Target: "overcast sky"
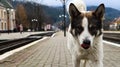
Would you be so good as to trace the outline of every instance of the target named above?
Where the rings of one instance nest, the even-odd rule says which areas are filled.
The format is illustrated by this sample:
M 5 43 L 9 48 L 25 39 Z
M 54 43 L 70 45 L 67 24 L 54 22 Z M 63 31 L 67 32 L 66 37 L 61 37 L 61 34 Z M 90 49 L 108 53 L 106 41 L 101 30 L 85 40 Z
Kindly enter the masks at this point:
M 104 3 L 106 7 L 111 7 L 117 9 L 119 9 L 120 11 L 120 0 L 84 0 L 88 7 L 88 5 L 93 5 L 97 6 L 101 3 Z M 32 1 L 37 1 L 39 4 L 41 1 L 42 4 L 50 6 L 58 6 L 62 5 L 61 1 L 59 0 L 34 0 Z M 69 1 L 70 1 L 71 0 L 69 0 Z

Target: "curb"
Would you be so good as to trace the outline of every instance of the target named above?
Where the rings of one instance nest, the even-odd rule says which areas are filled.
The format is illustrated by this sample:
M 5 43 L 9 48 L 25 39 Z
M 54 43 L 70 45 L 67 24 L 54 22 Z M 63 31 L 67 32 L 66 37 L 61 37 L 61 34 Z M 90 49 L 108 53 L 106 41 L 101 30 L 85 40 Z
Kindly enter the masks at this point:
M 106 44 L 115 46 L 120 47 L 120 44 L 115 43 L 103 40 L 103 43 L 107 43 Z

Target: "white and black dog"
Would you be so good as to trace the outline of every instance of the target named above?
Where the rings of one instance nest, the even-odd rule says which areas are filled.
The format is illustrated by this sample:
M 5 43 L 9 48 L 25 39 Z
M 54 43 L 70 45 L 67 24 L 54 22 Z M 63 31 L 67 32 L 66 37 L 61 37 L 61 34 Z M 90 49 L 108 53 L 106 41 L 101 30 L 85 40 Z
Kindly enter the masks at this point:
M 68 42 L 68 48 L 70 51 L 72 55 L 73 63 L 73 67 L 103 67 L 103 44 L 102 39 L 103 41 L 103 36 L 102 32 L 103 28 L 102 27 L 103 21 L 105 10 L 104 4 L 100 4 L 95 11 L 86 11 L 86 6 L 82 0 L 72 0 L 69 5 L 68 12 L 69 10 L 70 20 L 70 24 L 68 30 L 68 34 L 67 38 Z

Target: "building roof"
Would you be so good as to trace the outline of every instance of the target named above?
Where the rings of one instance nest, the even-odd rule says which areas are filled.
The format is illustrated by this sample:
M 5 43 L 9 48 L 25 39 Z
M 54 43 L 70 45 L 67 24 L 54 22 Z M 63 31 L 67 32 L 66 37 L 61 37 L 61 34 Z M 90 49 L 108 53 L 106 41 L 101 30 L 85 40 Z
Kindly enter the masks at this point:
M 11 8 L 12 10 L 13 6 L 6 0 L 0 0 L 0 3 L 3 4 L 4 7 L 7 8 Z
M 4 7 L 2 6 L 4 6 L 0 1 L 0 6 Z
M 116 23 L 120 24 L 120 16 L 118 19 L 117 17 Z
M 116 24 L 114 23 L 120 24 L 120 17 L 116 18 L 109 24 Z

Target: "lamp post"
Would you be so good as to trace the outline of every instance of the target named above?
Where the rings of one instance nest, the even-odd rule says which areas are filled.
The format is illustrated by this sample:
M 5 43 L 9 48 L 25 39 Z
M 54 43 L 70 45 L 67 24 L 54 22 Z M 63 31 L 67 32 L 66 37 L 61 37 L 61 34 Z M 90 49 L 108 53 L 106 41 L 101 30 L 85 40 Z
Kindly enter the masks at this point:
M 9 13 L 10 9 L 9 8 L 5 9 L 7 10 L 7 21 L 8 33 L 8 35 L 10 31 L 9 24 Z
M 63 6 L 63 10 L 64 18 L 63 16 L 64 26 L 64 37 L 66 37 L 66 16 L 65 18 L 66 11 L 65 6 L 66 8 L 66 2 L 69 0 L 59 0 L 62 2 Z
M 64 30 L 64 36 L 66 36 L 66 23 L 65 25 L 66 18 L 67 16 L 63 14 L 58 16 L 60 17 L 58 18 L 62 18 L 62 27 Z
M 63 10 L 64 14 L 64 38 L 66 35 L 66 20 L 65 15 L 66 13 L 65 8 L 66 4 L 65 6 L 65 0 L 63 0 L 64 2 L 63 1 L 63 6 L 64 12 Z
M 38 20 L 36 19 L 32 19 L 32 22 L 36 22 L 36 30 L 38 28 L 37 23 Z M 33 24 L 34 26 L 33 25 L 33 30 L 35 30 L 35 24 Z

